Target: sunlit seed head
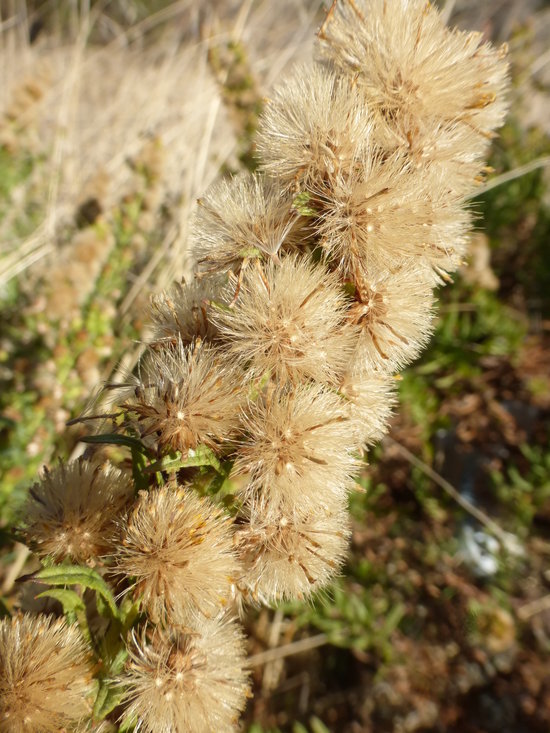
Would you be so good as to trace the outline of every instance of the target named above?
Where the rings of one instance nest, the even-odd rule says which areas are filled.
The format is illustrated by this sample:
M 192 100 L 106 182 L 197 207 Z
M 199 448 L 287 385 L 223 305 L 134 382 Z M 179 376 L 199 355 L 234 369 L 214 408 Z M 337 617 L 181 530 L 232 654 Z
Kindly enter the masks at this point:
M 350 320 L 361 329 L 355 358 L 368 369 L 386 373 L 394 373 L 415 359 L 427 344 L 433 331 L 433 285 L 430 273 L 426 273 L 418 263 L 411 260 L 392 270 L 383 270 L 373 267 L 364 272 L 357 272 L 358 277 L 355 283 L 355 298 L 349 312 Z
M 90 718 L 94 688 L 91 671 L 91 654 L 82 638 L 77 626 L 67 626 L 64 620 L 51 617 L 23 615 L 0 620 L 0 730 L 4 733 L 56 733 L 63 729 L 71 729 Z
M 359 349 L 356 355 L 351 361 L 349 368 L 339 387 L 339 392 L 346 398 L 350 419 L 356 431 L 356 440 L 363 446 L 369 446 L 379 441 L 388 430 L 388 424 L 396 403 L 395 388 L 395 379 L 373 369 L 371 364 L 363 358 L 362 353 Z
M 399 131 L 411 147 L 419 144 L 414 138 L 444 137 L 448 129 L 456 134 L 456 127 L 475 132 L 476 137 L 467 136 L 466 141 L 471 151 L 483 155 L 492 132 L 502 125 L 507 107 L 505 96 L 508 84 L 508 65 L 505 60 L 506 50 L 484 42 L 481 34 L 447 29 L 436 6 L 421 0 L 339 0 L 328 15 L 319 35 L 319 53 L 344 73 L 354 77 L 369 103 L 387 125 Z
M 28 544 L 41 556 L 50 556 L 59 561 L 69 558 L 79 563 L 95 564 L 101 556 L 109 552 L 117 538 L 116 519 L 121 515 L 133 496 L 134 490 L 132 478 L 110 464 L 80 459 L 69 463 L 61 463 L 51 470 L 45 469 L 42 480 L 31 487 L 28 499 L 22 513 Z
M 371 266 L 380 269 L 398 267 L 404 259 L 415 258 L 423 268 L 426 263 L 438 271 L 455 271 L 460 264 L 465 247 L 466 233 L 470 219 L 469 213 L 463 209 L 461 197 L 450 191 L 438 172 L 413 170 L 399 155 L 384 159 L 372 152 L 364 158 L 362 167 L 331 181 L 330 186 L 322 184 L 312 194 L 318 202 L 320 213 L 318 229 L 322 246 L 346 278 L 354 279 L 356 267 L 368 271 Z
M 254 259 L 276 258 L 282 247 L 289 247 L 307 236 L 305 229 L 306 224 L 292 207 L 292 195 L 283 195 L 277 182 L 255 175 L 242 175 L 227 180 L 223 180 L 211 187 L 200 203 L 195 223 L 192 243 L 199 268 L 202 272 L 240 272 L 244 263 Z
M 365 144 L 372 136 L 372 122 L 364 99 L 357 93 L 356 86 L 350 78 L 336 74 L 319 64 L 312 63 L 298 67 L 292 75 L 275 88 L 273 96 L 260 120 L 258 136 L 258 148 L 266 171 L 276 176 L 285 185 L 304 190 L 312 183 L 338 174 L 341 169 L 348 169 L 356 165 Z
M 345 499 L 340 499 L 327 506 L 319 503 L 316 508 L 303 515 L 292 514 L 288 516 L 280 514 L 267 518 L 263 514 L 253 515 L 238 533 L 238 548 L 244 568 L 240 586 L 245 600 L 270 604 L 280 601 L 307 597 L 324 587 L 339 571 L 347 553 L 350 533 L 350 522 Z
M 127 421 L 139 431 L 143 438 L 156 445 L 160 453 L 179 450 L 186 457 L 190 449 L 196 449 L 199 443 L 215 450 L 232 435 L 238 424 L 238 409 L 245 395 L 239 374 L 222 359 L 222 355 L 206 343 L 196 342 L 186 347 L 179 338 L 176 343 L 167 343 L 150 347 L 146 352 L 140 366 L 139 378 L 135 387 L 118 389 L 119 399 L 127 416 Z
M 345 329 L 346 299 L 338 280 L 320 265 L 316 266 L 308 260 L 288 256 L 279 263 L 267 262 L 262 271 L 252 270 L 244 277 L 242 286 L 233 308 L 217 313 L 215 319 L 225 343 L 225 348 L 230 357 L 247 369 L 248 375 L 253 378 L 269 373 L 279 385 L 290 381 L 294 383 L 310 379 L 320 382 L 335 383 L 345 367 L 354 349 L 357 336 L 350 327 Z
M 237 622 L 228 618 L 217 617 L 210 619 L 190 620 L 183 629 L 143 631 L 141 635 L 133 634 L 126 674 L 118 680 L 118 686 L 125 691 L 123 721 L 137 721 L 135 730 L 147 733 L 213 733 L 229 733 L 237 730 L 237 718 L 245 706 L 249 691 L 244 638 L 240 627 Z
M 238 490 L 240 495 L 259 511 L 269 514 L 279 511 L 287 514 L 308 512 L 319 503 L 323 495 L 340 497 L 347 494 L 347 483 L 358 467 L 354 451 L 357 446 L 356 433 L 346 409 L 345 400 L 337 394 L 318 385 L 300 385 L 293 390 L 273 389 L 249 406 L 243 416 L 243 426 L 246 436 L 236 453 L 235 474 L 248 476 L 248 482 Z
M 134 595 L 142 597 L 144 609 L 154 622 L 164 621 L 181 625 L 190 614 L 215 614 L 231 597 L 233 584 L 241 572 L 233 548 L 233 536 L 231 519 L 208 499 L 199 497 L 190 489 L 165 487 L 141 495 L 133 510 L 122 526 L 122 543 L 114 555 L 114 563 L 119 573 L 133 579 Z

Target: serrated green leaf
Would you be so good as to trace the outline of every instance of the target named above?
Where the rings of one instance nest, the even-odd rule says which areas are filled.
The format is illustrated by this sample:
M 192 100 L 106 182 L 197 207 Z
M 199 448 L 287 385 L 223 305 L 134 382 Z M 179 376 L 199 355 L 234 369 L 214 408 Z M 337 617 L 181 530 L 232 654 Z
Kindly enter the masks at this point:
M 119 610 L 112 594 L 108 586 L 102 577 L 93 569 L 80 566 L 64 565 L 58 565 L 44 568 L 32 576 L 37 581 L 56 586 L 77 585 L 93 590 L 97 593 L 104 599 L 112 614 L 115 618 L 119 618 Z

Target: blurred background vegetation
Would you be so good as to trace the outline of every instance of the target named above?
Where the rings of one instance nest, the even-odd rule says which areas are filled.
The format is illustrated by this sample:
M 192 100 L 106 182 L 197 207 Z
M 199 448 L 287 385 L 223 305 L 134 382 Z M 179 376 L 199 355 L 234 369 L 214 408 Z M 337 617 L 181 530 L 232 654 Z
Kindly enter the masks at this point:
M 457 0 L 440 3 L 453 24 L 481 30 L 488 38 L 510 44 L 513 84 L 510 118 L 492 149 L 491 172 L 471 205 L 477 214 L 468 267 L 439 296 L 439 323 L 430 348 L 400 379 L 400 402 L 389 436 L 369 457 L 352 502 L 354 533 L 346 574 L 315 602 L 253 612 L 248 621 L 254 692 L 242 729 L 251 733 L 414 733 L 549 733 L 550 721 L 550 8 L 534 0 Z M 15 581 L 33 562 L 14 531 L 22 498 L 42 465 L 83 453 L 81 438 L 91 427 L 65 425 L 97 397 L 99 385 L 134 366 L 147 333 L 148 296 L 189 273 L 191 264 L 185 238 L 195 201 L 216 177 L 255 166 L 253 135 L 265 95 L 292 63 L 309 58 L 323 8 L 310 0 L 192 1 L 32 2 L 0 1 L 0 466 L 0 613 L 33 603 Z

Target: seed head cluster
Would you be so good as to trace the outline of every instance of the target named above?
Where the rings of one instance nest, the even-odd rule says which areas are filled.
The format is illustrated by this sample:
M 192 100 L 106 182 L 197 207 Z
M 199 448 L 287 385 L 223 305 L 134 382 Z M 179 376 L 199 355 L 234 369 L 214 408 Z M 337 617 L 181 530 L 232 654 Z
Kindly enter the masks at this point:
M 112 718 L 143 733 L 235 732 L 250 689 L 243 634 L 236 616 L 248 605 L 304 598 L 323 590 L 342 568 L 351 534 L 348 502 L 365 449 L 384 436 L 394 404 L 396 375 L 426 347 L 433 330 L 434 292 L 462 262 L 472 215 L 463 205 L 482 179 L 488 144 L 505 117 L 508 76 L 505 49 L 495 49 L 478 34 L 447 29 L 436 7 L 423 0 L 334 0 L 319 31 L 316 60 L 299 66 L 273 90 L 258 125 L 258 172 L 228 177 L 214 184 L 199 202 L 190 241 L 196 268 L 194 279 L 152 298 L 151 335 L 135 375 L 112 390 L 114 442 L 132 447 L 132 477 L 106 464 L 83 459 L 54 468 L 31 489 L 23 527 L 30 545 L 49 563 L 84 563 L 94 575 L 94 588 L 110 587 L 130 619 L 107 631 L 110 642 L 121 648 L 97 659 L 103 686 L 118 695 Z M 12 733 L 69 730 L 90 719 L 89 700 L 92 649 L 103 651 L 106 637 L 87 645 L 75 628 L 57 620 L 18 617 L 0 622 L 0 730 Z M 87 629 L 93 635 L 106 627 L 104 619 Z

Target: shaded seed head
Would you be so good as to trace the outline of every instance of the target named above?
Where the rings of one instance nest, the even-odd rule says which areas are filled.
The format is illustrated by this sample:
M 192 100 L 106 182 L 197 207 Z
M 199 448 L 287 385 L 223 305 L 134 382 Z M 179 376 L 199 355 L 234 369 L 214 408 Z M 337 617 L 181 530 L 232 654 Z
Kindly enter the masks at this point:
M 91 698 L 94 690 L 91 673 L 90 653 L 76 626 L 67 626 L 64 620 L 51 617 L 23 615 L 0 620 L 0 730 L 4 733 L 56 733 L 60 730 L 73 727 L 91 716 Z
M 236 722 L 240 712 L 244 709 L 249 692 L 248 676 L 245 670 L 246 659 L 243 634 L 237 622 L 227 618 L 217 617 L 190 622 L 185 629 L 162 630 L 158 627 L 149 634 L 145 631 L 138 637 L 134 632 L 126 675 L 119 680 L 120 687 L 124 688 L 126 708 L 123 715 L 123 721 L 137 721 L 136 730 L 148 733 L 182 733 L 187 730 L 196 733 L 229 733 L 236 730 Z
M 122 541 L 113 558 L 119 573 L 134 578 L 134 596 L 142 596 L 144 608 L 153 622 L 166 621 L 173 624 L 183 624 L 190 613 L 214 614 L 230 600 L 234 583 L 240 571 L 233 549 L 233 536 L 230 518 L 209 500 L 198 496 L 190 489 L 165 487 L 141 495 L 132 512 L 122 527 Z
M 170 290 L 153 296 L 151 303 L 152 327 L 152 341 L 157 343 L 162 342 L 168 342 L 176 344 L 179 339 L 186 346 L 191 344 L 198 339 L 210 341 L 216 337 L 217 331 L 211 319 L 211 301 L 220 300 L 225 278 L 213 277 L 204 277 L 195 280 L 188 284 L 184 283 L 174 285 Z
M 53 470 L 44 469 L 43 479 L 31 487 L 28 499 L 23 511 L 26 537 L 30 546 L 41 556 L 50 556 L 59 561 L 69 558 L 79 563 L 95 564 L 99 557 L 109 552 L 116 540 L 116 520 L 122 513 L 134 494 L 132 477 L 107 463 L 99 463 L 80 459 L 69 463 L 60 462 Z
M 245 276 L 234 307 L 217 313 L 214 317 L 224 341 L 227 353 L 246 370 L 252 379 L 268 372 L 277 383 L 295 382 L 311 379 L 319 382 L 334 383 L 345 367 L 354 349 L 357 335 L 351 328 L 345 328 L 346 299 L 337 278 L 309 260 L 288 256 L 279 263 L 268 262 L 262 270 L 251 270 Z

